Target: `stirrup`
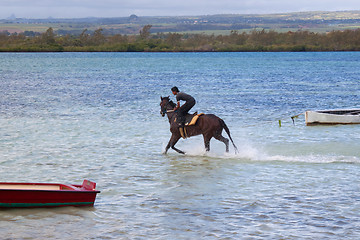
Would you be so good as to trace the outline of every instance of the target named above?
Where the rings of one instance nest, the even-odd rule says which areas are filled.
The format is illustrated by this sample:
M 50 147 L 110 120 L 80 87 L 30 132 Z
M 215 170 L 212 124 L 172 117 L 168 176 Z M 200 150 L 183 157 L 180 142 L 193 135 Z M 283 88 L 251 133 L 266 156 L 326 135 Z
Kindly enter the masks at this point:
M 184 127 L 179 127 L 180 134 L 183 139 L 186 139 L 187 138 L 186 134 L 184 130 Z

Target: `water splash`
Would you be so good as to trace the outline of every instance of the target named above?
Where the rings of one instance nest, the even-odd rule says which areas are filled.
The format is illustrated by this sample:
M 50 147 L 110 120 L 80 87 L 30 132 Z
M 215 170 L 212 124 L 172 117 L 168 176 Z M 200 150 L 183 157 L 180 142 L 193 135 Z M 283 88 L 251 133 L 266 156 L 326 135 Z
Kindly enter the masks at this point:
M 215 147 L 212 147 L 210 152 L 206 152 L 204 147 L 201 143 L 191 144 L 184 144 L 183 149 L 186 152 L 185 157 L 204 157 L 212 159 L 230 159 L 246 161 L 270 161 L 310 163 L 360 163 L 360 157 L 342 153 L 331 153 L 325 154 L 321 152 L 317 153 L 303 151 L 304 146 L 299 146 L 290 151 L 288 149 L 281 151 L 281 149 L 276 149 L 274 152 L 274 148 L 270 146 L 263 146 L 259 144 L 243 141 L 237 141 L 240 143 L 238 148 L 239 152 L 236 154 L 232 148 L 228 153 L 224 151 L 224 147 L 215 145 Z M 165 147 L 163 144 L 163 150 Z

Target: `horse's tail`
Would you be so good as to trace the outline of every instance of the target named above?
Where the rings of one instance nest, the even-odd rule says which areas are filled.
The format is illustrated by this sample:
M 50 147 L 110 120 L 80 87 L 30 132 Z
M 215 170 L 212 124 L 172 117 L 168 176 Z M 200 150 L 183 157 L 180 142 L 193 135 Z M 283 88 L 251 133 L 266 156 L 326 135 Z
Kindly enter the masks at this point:
M 230 130 L 229 129 L 225 123 L 221 118 L 220 121 L 220 122 L 222 126 L 225 130 L 229 137 L 234 147 L 235 151 L 235 153 L 238 153 L 239 152 L 235 144 L 234 143 L 234 142 L 230 134 Z

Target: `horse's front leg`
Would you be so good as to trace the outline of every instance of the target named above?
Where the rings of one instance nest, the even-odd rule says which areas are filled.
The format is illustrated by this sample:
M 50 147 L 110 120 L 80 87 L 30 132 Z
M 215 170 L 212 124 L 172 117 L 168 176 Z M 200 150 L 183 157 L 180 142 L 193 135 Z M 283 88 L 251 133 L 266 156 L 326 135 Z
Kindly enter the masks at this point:
M 170 147 L 179 153 L 184 154 L 186 153 L 176 148 L 175 145 L 178 141 L 180 138 L 180 136 L 178 135 L 172 134 L 171 138 L 170 138 L 169 142 L 166 147 L 164 154 L 167 154 L 167 150 L 168 151 Z

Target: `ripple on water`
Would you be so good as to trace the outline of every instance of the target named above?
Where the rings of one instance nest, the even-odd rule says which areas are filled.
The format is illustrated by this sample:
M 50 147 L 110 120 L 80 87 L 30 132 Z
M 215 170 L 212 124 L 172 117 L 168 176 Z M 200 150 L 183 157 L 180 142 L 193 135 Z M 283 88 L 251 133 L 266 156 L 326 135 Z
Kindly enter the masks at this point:
M 1 234 L 9 239 L 82 239 L 256 239 L 360 239 L 359 224 L 359 166 L 360 158 L 358 126 L 306 127 L 301 117 L 293 124 L 289 117 L 309 109 L 339 108 L 353 106 L 360 88 L 357 78 L 360 74 L 359 53 L 344 53 L 57 53 L 1 53 L 0 65 L 2 89 L 0 96 L 0 181 L 80 183 L 85 179 L 95 181 L 100 192 L 93 208 L 0 210 Z M 202 136 L 179 141 L 176 146 L 188 153 L 182 156 L 170 149 L 167 155 L 162 154 L 170 138 L 169 121 L 159 115 L 159 96 L 167 96 L 174 85 L 195 96 L 197 103 L 194 110 L 219 115 L 227 124 L 240 153 L 235 154 L 233 147 L 226 154 L 224 144 L 212 139 L 210 153 L 205 153 Z M 280 118 L 283 126 L 277 125 Z

